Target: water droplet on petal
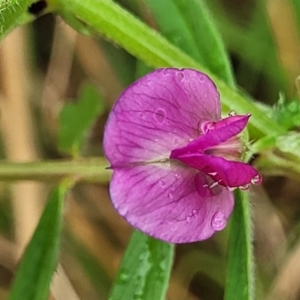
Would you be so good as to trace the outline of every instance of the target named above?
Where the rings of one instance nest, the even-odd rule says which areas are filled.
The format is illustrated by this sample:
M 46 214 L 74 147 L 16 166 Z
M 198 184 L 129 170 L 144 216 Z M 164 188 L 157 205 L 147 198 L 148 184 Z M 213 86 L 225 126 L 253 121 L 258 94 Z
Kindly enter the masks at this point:
M 169 73 L 169 69 L 165 68 L 164 70 L 163 68 L 163 73 L 164 75 L 168 75 Z
M 144 114 L 143 113 L 139 113 L 139 117 L 142 118 L 144 118 Z
M 206 173 L 211 176 L 216 176 L 217 174 L 217 172 L 212 172 L 210 173 Z
M 165 187 L 166 185 L 166 184 L 165 180 L 160 180 L 160 183 L 161 187 Z
M 200 82 L 204 82 L 205 78 L 204 76 L 200 76 L 199 79 Z
M 197 213 L 198 212 L 194 209 L 193 211 L 192 209 L 192 213 L 193 215 Z
M 212 218 L 211 223 L 212 229 L 216 231 L 220 231 L 220 230 L 224 229 L 227 223 L 227 221 L 223 213 L 221 212 L 216 212 Z
M 191 221 L 191 217 L 189 216 L 187 216 L 186 219 L 187 222 L 190 222 Z
M 236 190 L 236 187 L 227 187 L 227 188 L 230 192 L 234 192 L 232 191 Z
M 175 173 L 174 176 L 177 180 L 178 179 L 182 176 L 178 173 Z
M 261 183 L 262 181 L 262 176 L 258 174 L 251 179 L 251 183 L 256 185 Z
M 171 198 L 171 201 L 174 197 L 172 193 L 169 193 L 168 196 L 170 200 Z
M 209 187 L 211 189 L 212 189 L 220 184 L 218 183 L 220 182 L 214 182 L 210 184 Z
M 170 230 L 172 231 L 176 231 L 178 227 L 179 226 L 175 225 L 171 227 Z
M 207 122 L 202 123 L 200 127 L 201 131 L 204 133 L 206 133 L 214 129 L 215 127 L 215 122 L 211 121 L 207 121 Z
M 229 117 L 236 116 L 236 112 L 232 110 L 232 112 L 231 110 L 228 114 Z
M 127 213 L 128 212 L 128 208 L 126 206 L 122 205 L 123 206 L 117 207 L 117 209 L 120 215 L 125 216 Z
M 160 108 L 158 108 L 154 114 L 154 118 L 158 123 L 163 124 L 165 121 L 166 117 L 166 113 L 164 109 Z
M 238 188 L 241 190 L 248 190 L 250 188 L 250 184 L 246 184 L 241 186 Z
M 173 146 L 177 146 L 179 142 L 179 139 L 178 138 L 174 138 L 173 142 Z
M 184 79 L 184 74 L 181 72 L 179 72 L 176 74 L 178 79 L 181 81 Z

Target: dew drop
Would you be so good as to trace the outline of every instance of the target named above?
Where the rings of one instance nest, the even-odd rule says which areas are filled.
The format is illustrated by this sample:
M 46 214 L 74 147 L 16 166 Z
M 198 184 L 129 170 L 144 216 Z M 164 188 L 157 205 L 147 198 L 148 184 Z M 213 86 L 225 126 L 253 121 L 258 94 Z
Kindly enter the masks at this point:
M 191 221 L 191 217 L 189 216 L 187 216 L 186 219 L 187 222 L 190 222 Z
M 179 142 L 179 139 L 178 138 L 174 138 L 173 142 L 173 146 L 177 146 Z
M 164 70 L 163 68 L 163 73 L 164 75 L 168 75 L 169 73 L 169 71 L 166 67 Z
M 181 81 L 183 81 L 184 77 L 184 74 L 181 72 L 179 72 L 176 74 L 178 79 Z
M 220 230 L 224 229 L 227 223 L 227 221 L 223 213 L 221 212 L 216 212 L 212 218 L 211 223 L 212 229 L 216 231 L 220 231 Z
M 205 79 L 204 76 L 200 76 L 199 79 L 200 82 L 204 82 Z
M 211 176 L 216 176 L 217 174 L 217 172 L 212 172 L 210 173 L 206 173 Z
M 229 117 L 236 116 L 236 112 L 232 110 L 232 112 L 231 110 L 228 114 Z
M 175 173 L 174 175 L 175 179 L 178 179 L 182 176 L 178 173 Z
M 201 131 L 204 133 L 206 133 L 214 129 L 215 127 L 215 122 L 209 121 L 202 123 L 201 126 Z
M 139 113 L 139 117 L 142 118 L 144 118 L 144 114 L 143 113 Z
M 124 206 L 117 207 L 117 209 L 120 215 L 125 216 L 127 213 L 128 212 L 128 208 L 127 207 L 123 205 Z
M 130 276 L 126 273 L 124 272 L 120 274 L 119 277 L 122 283 L 126 283 L 128 281 L 129 277 Z
M 165 121 L 166 117 L 166 113 L 164 109 L 160 108 L 158 108 L 154 114 L 154 118 L 159 124 L 163 124 Z
M 194 215 L 198 212 L 195 210 L 196 209 L 192 210 L 192 214 Z
M 171 227 L 170 230 L 172 231 L 176 231 L 178 227 L 179 226 L 175 225 Z
M 220 184 L 218 183 L 220 182 L 214 182 L 210 184 L 209 187 L 211 189 L 212 189 Z
M 250 188 L 250 184 L 246 184 L 244 185 L 239 187 L 240 190 L 248 190 Z
M 256 185 L 261 183 L 262 181 L 262 176 L 258 174 L 251 179 L 251 183 Z
M 160 180 L 160 183 L 161 187 L 165 187 L 166 185 L 166 184 L 165 180 Z
M 171 198 L 171 201 L 174 197 L 172 193 L 169 193 L 168 196 L 170 200 Z
M 237 189 L 235 188 L 237 187 L 227 187 L 228 191 L 232 192 Z

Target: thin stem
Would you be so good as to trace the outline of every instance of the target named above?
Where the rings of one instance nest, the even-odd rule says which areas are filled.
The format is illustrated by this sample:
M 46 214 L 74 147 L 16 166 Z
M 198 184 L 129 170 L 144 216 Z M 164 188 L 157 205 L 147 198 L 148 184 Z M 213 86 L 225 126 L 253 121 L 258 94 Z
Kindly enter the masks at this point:
M 105 159 L 101 157 L 97 158 L 83 158 L 75 160 L 70 160 L 34 162 L 17 163 L 4 161 L 0 162 L 0 180 L 4 181 L 27 180 L 43 181 L 47 182 L 52 181 L 56 182 L 66 178 L 70 177 L 77 181 L 84 181 L 104 183 L 108 183 L 110 179 L 110 171 L 106 169 L 109 165 Z

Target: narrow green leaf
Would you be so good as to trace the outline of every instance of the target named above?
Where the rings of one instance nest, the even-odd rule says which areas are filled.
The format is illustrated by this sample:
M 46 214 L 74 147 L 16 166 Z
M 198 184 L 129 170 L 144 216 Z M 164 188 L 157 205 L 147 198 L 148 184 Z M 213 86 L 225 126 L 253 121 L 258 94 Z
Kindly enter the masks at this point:
M 163 1 L 157 0 L 146 0 L 152 11 L 159 26 L 160 30 L 163 34 L 170 41 L 199 62 L 217 76 L 223 79 L 229 86 L 234 87 L 234 80 L 229 61 L 222 41 L 219 33 L 204 0 L 167 0 Z
M 157 0 L 147 0 L 145 1 L 150 8 L 154 16 L 160 30 L 166 38 L 196 60 L 202 63 L 204 59 L 199 52 L 195 41 L 189 26 L 190 24 L 186 22 L 185 15 L 181 14 L 183 13 L 177 9 L 176 5 L 173 0 L 167 0 L 163 1 Z M 190 5 L 193 1 L 189 1 Z
M 253 273 L 254 269 L 252 249 L 252 234 L 250 210 L 249 193 L 241 190 L 236 190 L 235 195 L 235 207 L 231 219 L 231 229 L 229 241 L 229 253 L 227 271 L 225 291 L 225 300 L 249 300 L 254 299 L 254 275 Z
M 103 34 L 121 46 L 133 55 L 142 60 L 151 67 L 191 67 L 202 71 L 210 76 L 217 86 L 222 98 L 223 111 L 227 111 L 234 110 L 240 113 L 250 112 L 252 116 L 250 119 L 250 124 L 255 130 L 256 137 L 262 136 L 263 134 L 276 135 L 283 133 L 284 129 L 278 124 L 272 120 L 256 106 L 254 102 L 247 99 L 242 95 L 230 87 L 223 81 L 213 74 L 203 66 L 197 62 L 170 43 L 160 35 L 123 9 L 111 0 L 87 0 L 83 1 L 77 0 L 59 0 L 56 8 L 61 15 L 67 20 L 72 16 L 78 18 L 84 24 Z
M 292 5 L 293 10 L 295 14 L 297 24 L 298 28 L 298 33 L 300 37 L 300 1 L 298 0 L 290 0 Z
M 59 124 L 58 145 L 60 150 L 69 153 L 74 156 L 78 155 L 82 143 L 84 138 L 85 134 L 101 112 L 104 112 L 104 103 L 101 99 L 97 89 L 92 85 L 86 85 L 82 90 L 79 97 L 78 101 L 75 103 L 67 103 L 63 108 L 60 114 L 59 119 Z
M 0 40 L 2 40 L 9 32 L 20 24 L 24 19 L 25 15 L 27 15 L 27 9 L 33 1 L 34 0 L 0 0 Z
M 169 280 L 173 259 L 174 246 L 170 244 L 152 238 L 136 230 L 133 234 L 124 256 L 116 278 L 114 284 L 109 300 L 126 300 L 130 299 L 141 300 L 163 300 L 165 299 L 167 287 Z
M 12 300 L 39 300 L 48 299 L 49 289 L 52 277 L 56 267 L 58 257 L 60 237 L 62 225 L 63 207 L 63 202 L 65 194 L 69 186 L 68 184 L 60 184 L 51 194 L 38 225 L 30 242 L 26 249 L 15 278 L 9 299 Z

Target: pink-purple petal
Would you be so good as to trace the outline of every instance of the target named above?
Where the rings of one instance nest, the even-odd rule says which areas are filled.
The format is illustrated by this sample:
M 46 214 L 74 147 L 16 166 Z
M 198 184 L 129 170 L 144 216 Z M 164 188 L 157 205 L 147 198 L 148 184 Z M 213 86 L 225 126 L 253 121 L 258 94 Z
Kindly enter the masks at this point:
M 173 149 L 171 153 L 170 158 L 176 158 L 187 153 L 201 153 L 205 150 L 220 144 L 237 135 L 245 128 L 249 119 L 250 115 L 242 115 L 238 116 L 234 116 L 226 118 L 216 122 L 214 129 L 198 137 L 194 140 L 190 142 L 184 147 L 178 148 Z
M 211 155 L 205 155 L 198 153 L 188 153 L 177 157 L 177 159 L 183 162 L 189 166 L 193 168 L 197 169 L 207 174 L 216 182 L 218 182 L 222 185 L 229 187 L 241 187 L 245 185 L 250 184 L 252 179 L 259 175 L 257 171 L 250 165 L 246 163 L 235 161 L 230 161 L 223 158 Z
M 199 241 L 209 238 L 215 231 L 222 230 L 225 226 L 233 208 L 233 194 L 224 187 L 220 187 L 215 191 L 206 193 L 201 183 L 206 183 L 206 178 L 204 174 L 185 166 L 179 162 L 171 162 L 163 164 L 139 165 L 132 168 L 121 168 L 114 171 L 110 186 L 110 192 L 113 203 L 120 214 L 130 223 L 135 227 L 152 236 L 173 243 L 181 243 Z
M 111 112 L 106 125 L 104 139 L 104 148 L 106 156 L 112 165 L 127 164 L 144 161 L 150 161 L 168 158 L 172 149 L 185 146 L 190 140 L 199 137 L 202 122 L 211 120 L 216 122 L 220 117 L 220 104 L 219 95 L 213 82 L 203 73 L 190 69 L 169 69 L 157 69 L 140 79 L 124 91 Z

